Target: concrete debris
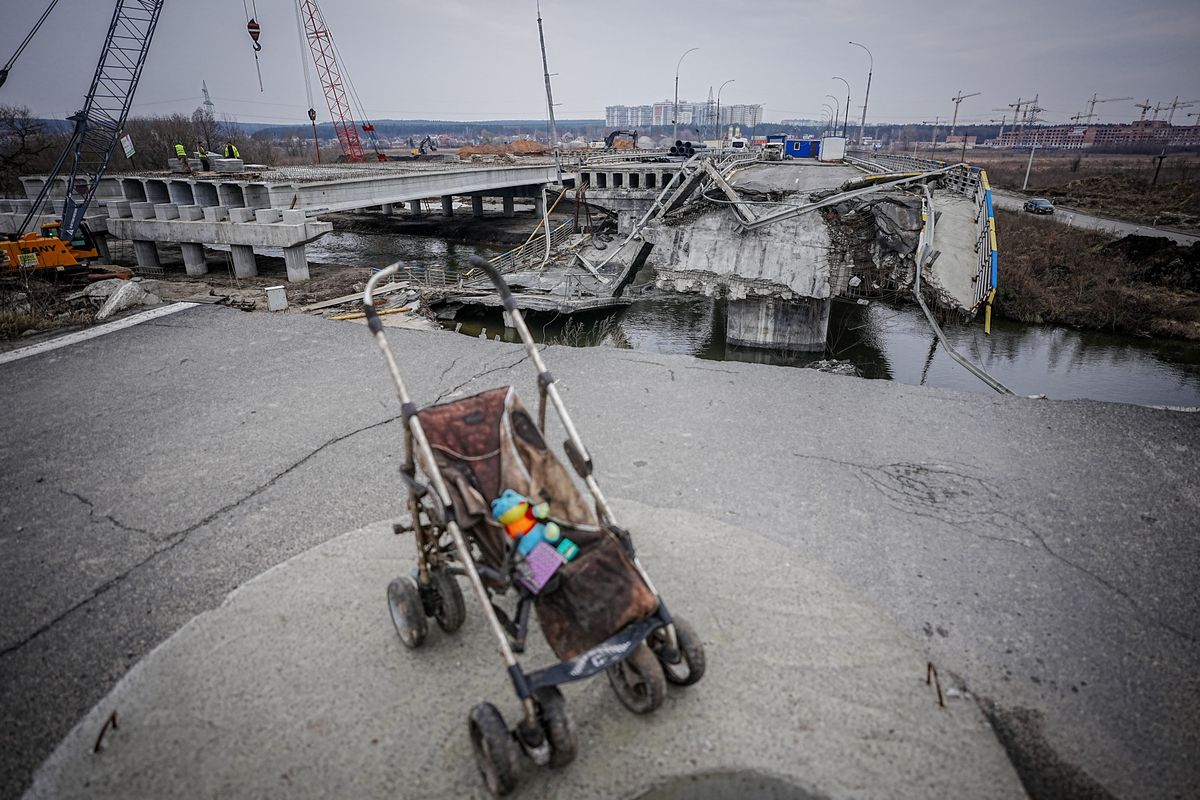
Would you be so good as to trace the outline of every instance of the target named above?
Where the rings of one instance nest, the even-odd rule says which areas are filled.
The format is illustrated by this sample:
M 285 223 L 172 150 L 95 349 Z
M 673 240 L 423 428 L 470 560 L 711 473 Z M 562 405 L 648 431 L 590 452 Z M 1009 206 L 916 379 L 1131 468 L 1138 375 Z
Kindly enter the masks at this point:
M 863 377 L 862 373 L 852 362 L 848 361 L 833 359 L 823 359 L 808 363 L 805 367 L 826 373 L 859 377 Z
M 126 309 L 142 305 L 153 305 L 160 302 L 158 296 L 147 291 L 140 282 L 124 281 L 113 281 L 122 284 L 109 295 L 95 317 L 97 321 L 105 320 L 117 313 Z

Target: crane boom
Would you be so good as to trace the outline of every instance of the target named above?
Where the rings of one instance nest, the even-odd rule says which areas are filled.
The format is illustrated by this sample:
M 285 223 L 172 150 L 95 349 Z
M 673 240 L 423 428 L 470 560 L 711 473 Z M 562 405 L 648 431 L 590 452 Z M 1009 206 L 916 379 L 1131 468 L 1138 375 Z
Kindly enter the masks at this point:
M 58 236 L 66 242 L 75 235 L 92 200 L 126 121 L 164 0 L 118 0 L 93 79 L 82 109 L 69 118 L 74 124 L 71 139 L 59 156 L 18 232 L 22 233 L 38 215 L 56 179 L 70 158 L 71 166 Z
M 322 13 L 315 0 L 298 0 L 306 35 L 316 66 L 342 152 L 347 161 L 362 162 L 366 160 L 362 143 L 359 136 L 333 43 Z

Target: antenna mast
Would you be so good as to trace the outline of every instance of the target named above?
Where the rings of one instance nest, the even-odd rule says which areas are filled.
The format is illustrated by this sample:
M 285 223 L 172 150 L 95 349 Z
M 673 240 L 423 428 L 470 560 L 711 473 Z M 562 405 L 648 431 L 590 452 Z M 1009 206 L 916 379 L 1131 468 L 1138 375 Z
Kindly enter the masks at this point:
M 557 165 L 558 157 L 559 143 L 554 112 L 554 105 L 551 84 L 551 76 L 548 70 L 548 65 L 544 40 L 543 25 L 540 10 L 540 0 L 537 4 L 537 19 L 539 34 L 539 40 L 544 72 L 544 78 L 548 109 L 549 127 L 552 149 Z M 561 170 L 558 177 L 561 184 Z

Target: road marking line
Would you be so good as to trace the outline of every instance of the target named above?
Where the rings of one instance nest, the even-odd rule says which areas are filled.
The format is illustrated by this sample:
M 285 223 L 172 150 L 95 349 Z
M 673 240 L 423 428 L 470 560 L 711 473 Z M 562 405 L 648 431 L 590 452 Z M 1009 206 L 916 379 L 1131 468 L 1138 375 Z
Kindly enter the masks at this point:
M 8 352 L 0 354 L 0 365 L 8 363 L 71 345 L 159 318 L 195 307 L 197 303 L 178 302 L 126 317 L 112 322 L 64 335 L 57 338 Z

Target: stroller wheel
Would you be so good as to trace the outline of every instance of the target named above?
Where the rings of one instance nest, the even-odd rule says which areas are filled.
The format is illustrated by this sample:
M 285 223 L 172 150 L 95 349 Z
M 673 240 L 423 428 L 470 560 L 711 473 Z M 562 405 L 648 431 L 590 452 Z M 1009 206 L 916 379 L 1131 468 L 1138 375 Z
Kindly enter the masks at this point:
M 577 753 L 578 743 L 574 723 L 568 711 L 565 699 L 557 687 L 544 687 L 533 694 L 538 707 L 541 724 L 551 746 L 549 766 L 553 768 L 564 767 L 573 761 Z
M 402 577 L 394 579 L 389 585 L 387 592 L 390 615 L 399 638 L 406 647 L 414 649 L 422 644 L 427 634 L 428 627 L 418 588 L 410 578 Z
M 435 618 L 440 628 L 447 633 L 452 633 L 458 630 L 464 622 L 466 617 L 465 603 L 461 589 L 454 575 L 446 569 L 439 569 L 431 573 L 432 584 L 436 591 L 438 600 Z
M 497 796 L 507 795 L 516 787 L 517 747 L 500 712 L 491 703 L 480 703 L 471 710 L 469 717 L 470 738 L 477 765 L 490 792 Z
M 641 714 L 649 713 L 657 709 L 662 703 L 665 697 L 665 679 L 662 667 L 653 652 L 643 643 L 622 661 L 606 670 L 607 676 L 614 691 L 622 703 L 633 712 Z
M 660 628 L 653 632 L 648 640 L 662 666 L 666 680 L 674 685 L 687 686 L 697 683 L 702 677 L 706 668 L 705 654 L 702 643 L 691 625 L 680 616 L 673 616 L 673 622 L 675 626 L 678 651 L 668 652 L 665 628 Z

